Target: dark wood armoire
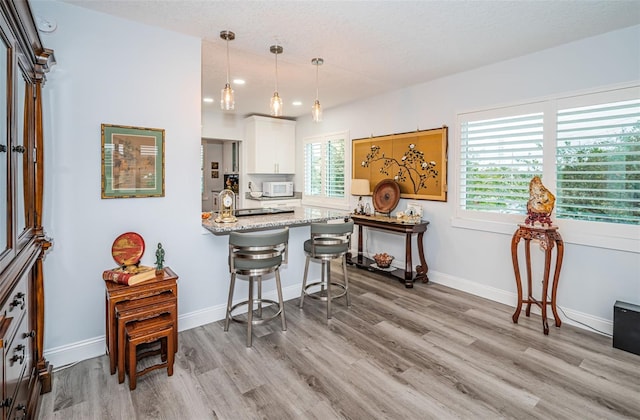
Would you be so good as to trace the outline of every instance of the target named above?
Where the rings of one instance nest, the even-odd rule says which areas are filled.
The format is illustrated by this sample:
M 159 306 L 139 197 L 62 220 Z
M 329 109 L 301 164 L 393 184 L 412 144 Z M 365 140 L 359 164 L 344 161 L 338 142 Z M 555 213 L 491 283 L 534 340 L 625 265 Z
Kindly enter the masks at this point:
M 0 98 L 5 99 L 0 106 L 0 345 L 2 352 L 0 367 L 2 386 L 0 398 L 1 414 L 3 419 L 35 418 L 37 414 L 39 395 L 51 390 L 52 368 L 43 356 L 44 314 L 43 259 L 52 242 L 46 235 L 42 225 L 44 172 L 42 91 L 46 74 L 55 61 L 53 51 L 43 48 L 29 3 L 25 0 L 0 0 Z

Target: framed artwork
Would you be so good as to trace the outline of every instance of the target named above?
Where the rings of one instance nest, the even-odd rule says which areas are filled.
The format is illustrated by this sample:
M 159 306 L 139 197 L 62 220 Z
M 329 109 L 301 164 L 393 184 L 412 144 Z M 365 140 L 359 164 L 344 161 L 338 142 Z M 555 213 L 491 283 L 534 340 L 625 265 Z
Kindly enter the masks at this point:
M 444 125 L 442 128 L 352 140 L 352 179 L 369 179 L 372 192 L 379 182 L 385 179 L 394 179 L 400 186 L 400 198 L 442 201 L 447 201 L 447 152 L 448 130 Z
M 212 170 L 216 170 L 219 169 L 219 162 L 211 162 L 211 168 Z
M 102 177 L 101 182 L 102 198 L 164 197 L 164 173 L 164 129 L 146 128 L 101 124 L 101 138 L 102 142 L 101 155 Z
M 219 178 L 219 171 L 217 170 L 212 170 L 211 173 L 211 178 Z

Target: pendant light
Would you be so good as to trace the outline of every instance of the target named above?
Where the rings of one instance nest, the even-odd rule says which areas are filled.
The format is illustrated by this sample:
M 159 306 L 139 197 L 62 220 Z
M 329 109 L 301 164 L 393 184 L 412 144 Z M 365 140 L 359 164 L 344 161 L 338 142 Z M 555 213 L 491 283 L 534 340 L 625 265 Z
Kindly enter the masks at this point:
M 314 122 L 322 122 L 322 108 L 319 101 L 318 96 L 318 72 L 319 66 L 323 64 L 324 61 L 323 58 L 314 58 L 311 60 L 312 64 L 316 66 L 316 98 L 314 103 L 312 107 L 312 118 Z
M 283 52 L 282 46 L 277 45 L 273 45 L 269 48 L 271 53 L 275 54 L 275 90 L 270 102 L 270 110 L 272 116 L 282 116 L 282 110 L 283 106 L 282 101 L 278 93 L 278 74 L 277 59 L 277 55 Z
M 229 60 L 229 41 L 235 39 L 235 33 L 230 31 L 226 30 L 220 32 L 220 37 L 226 41 L 227 59 L 227 63 L 226 82 L 225 86 L 221 91 L 221 99 L 220 104 L 222 110 L 234 110 L 235 103 L 234 96 L 234 92 L 230 85 L 229 78 L 230 69 Z

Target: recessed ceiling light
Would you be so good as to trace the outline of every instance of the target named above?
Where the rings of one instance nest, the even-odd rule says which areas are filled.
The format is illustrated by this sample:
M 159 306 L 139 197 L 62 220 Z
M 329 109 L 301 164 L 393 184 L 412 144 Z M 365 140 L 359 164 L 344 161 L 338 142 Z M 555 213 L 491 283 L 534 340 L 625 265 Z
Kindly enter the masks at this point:
M 294 106 L 301 106 L 302 104 L 302 102 L 300 101 L 293 101 L 292 104 Z
M 237 85 L 243 85 L 245 84 L 245 80 L 241 79 L 233 79 L 233 83 Z
M 214 102 L 213 98 L 208 97 L 204 97 L 206 98 L 203 98 L 203 102 L 208 103 L 212 103 Z

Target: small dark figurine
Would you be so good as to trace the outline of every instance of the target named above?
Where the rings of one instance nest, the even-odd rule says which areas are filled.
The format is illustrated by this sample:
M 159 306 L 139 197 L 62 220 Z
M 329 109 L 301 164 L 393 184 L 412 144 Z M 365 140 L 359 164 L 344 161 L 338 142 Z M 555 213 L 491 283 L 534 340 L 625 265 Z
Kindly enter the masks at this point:
M 552 222 L 550 216 L 553 210 L 555 202 L 555 197 L 542 183 L 538 176 L 534 176 L 530 182 L 529 191 L 530 197 L 527 203 L 527 217 L 525 220 L 525 224 L 533 226 L 537 222 L 543 225 L 551 226 Z
M 165 255 L 165 251 L 163 248 L 161 243 L 158 243 L 156 253 L 155 252 L 156 258 L 156 273 L 162 272 L 163 270 L 163 266 Z

